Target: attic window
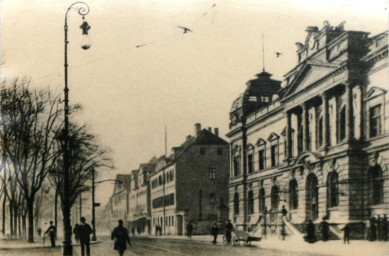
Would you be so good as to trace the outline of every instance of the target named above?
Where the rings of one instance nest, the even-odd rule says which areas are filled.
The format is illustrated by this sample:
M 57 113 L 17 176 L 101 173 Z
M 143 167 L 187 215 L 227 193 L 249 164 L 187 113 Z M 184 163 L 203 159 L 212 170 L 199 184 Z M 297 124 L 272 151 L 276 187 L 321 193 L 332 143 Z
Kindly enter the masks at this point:
M 250 96 L 249 99 L 250 102 L 257 102 L 257 97 L 255 96 Z
M 267 103 L 270 101 L 269 97 L 267 96 L 261 96 L 261 101 Z

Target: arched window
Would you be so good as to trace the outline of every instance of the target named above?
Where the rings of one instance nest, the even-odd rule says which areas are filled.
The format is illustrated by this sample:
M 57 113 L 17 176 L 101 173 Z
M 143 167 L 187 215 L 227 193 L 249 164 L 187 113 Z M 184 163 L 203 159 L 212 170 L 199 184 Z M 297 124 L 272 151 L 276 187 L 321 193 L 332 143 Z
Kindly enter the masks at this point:
M 250 190 L 248 193 L 248 212 L 249 214 L 253 214 L 254 212 L 254 198 L 253 191 Z
M 298 207 L 298 185 L 296 179 L 290 180 L 289 187 L 290 207 L 291 210 L 299 208 Z
M 263 213 L 265 210 L 265 189 L 263 188 L 262 187 L 259 191 L 259 212 Z
M 273 211 L 277 211 L 278 209 L 280 197 L 279 196 L 279 190 L 278 186 L 274 185 L 271 190 L 271 203 L 272 209 Z
M 339 185 L 338 174 L 336 171 L 332 171 L 328 176 L 328 182 L 327 186 L 328 196 L 327 195 L 328 205 L 330 207 L 335 207 L 339 205 Z
M 373 166 L 375 167 L 370 167 L 369 171 L 369 175 L 370 185 L 369 183 L 370 188 L 371 202 L 373 205 L 382 204 L 383 202 L 383 188 L 382 171 L 381 167 L 378 165 Z
M 234 215 L 238 215 L 239 213 L 239 195 L 237 191 L 234 195 Z
M 345 105 L 341 110 L 339 116 L 339 124 L 338 122 L 339 128 L 339 142 L 340 142 L 345 139 L 346 135 L 346 112 Z

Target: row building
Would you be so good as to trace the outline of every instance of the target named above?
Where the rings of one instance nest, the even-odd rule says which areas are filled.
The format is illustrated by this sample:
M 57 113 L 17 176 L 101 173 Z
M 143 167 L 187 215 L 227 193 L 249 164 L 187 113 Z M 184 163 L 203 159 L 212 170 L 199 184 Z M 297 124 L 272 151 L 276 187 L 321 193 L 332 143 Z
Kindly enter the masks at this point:
M 374 216 L 389 214 L 389 185 L 388 181 L 389 155 L 389 99 L 387 91 L 388 81 L 388 32 L 372 36 L 365 32 L 344 30 L 344 23 L 333 27 L 326 21 L 322 27 L 311 26 L 306 29 L 307 35 L 303 43 L 296 43 L 298 63 L 284 77 L 283 81 L 274 80 L 265 70 L 246 83 L 246 89 L 233 103 L 230 112 L 230 129 L 227 136 L 230 140 L 231 153 L 231 164 L 229 186 L 229 217 L 237 228 L 245 229 L 254 228 L 259 224 L 266 228 L 262 232 L 278 233 L 282 224 L 281 212 L 283 205 L 288 212 L 287 217 L 288 222 L 300 230 L 310 219 L 317 225 L 324 218 L 329 222 L 334 233 L 347 223 L 351 224 L 351 236 L 361 239 L 366 230 L 367 221 Z
M 224 223 L 228 218 L 228 203 L 229 159 L 229 143 L 219 137 L 219 129 L 202 129 L 200 124 L 195 124 L 194 135 L 188 135 L 183 143 L 177 147 L 173 147 L 172 152 L 169 156 L 164 155 L 158 158 L 153 157 L 148 163 L 141 164 L 138 169 L 132 171 L 128 174 L 121 174 L 116 177 L 129 177 L 125 188 L 122 183 L 117 183 L 107 208 L 112 224 L 116 222 L 118 218 L 125 220 L 126 225 L 133 234 L 153 234 L 174 235 L 185 235 L 188 223 L 193 224 L 193 234 L 208 234 L 211 227 L 214 223 Z

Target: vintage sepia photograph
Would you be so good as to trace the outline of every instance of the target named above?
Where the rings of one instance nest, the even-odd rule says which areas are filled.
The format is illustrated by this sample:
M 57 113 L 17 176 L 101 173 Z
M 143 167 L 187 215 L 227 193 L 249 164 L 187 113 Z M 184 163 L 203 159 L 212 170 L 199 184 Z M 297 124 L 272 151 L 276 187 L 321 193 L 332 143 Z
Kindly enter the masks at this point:
M 293 255 L 304 256 L 385 256 L 389 254 L 389 139 L 388 0 L 61 0 L 0 0 L 0 256 L 216 256 Z

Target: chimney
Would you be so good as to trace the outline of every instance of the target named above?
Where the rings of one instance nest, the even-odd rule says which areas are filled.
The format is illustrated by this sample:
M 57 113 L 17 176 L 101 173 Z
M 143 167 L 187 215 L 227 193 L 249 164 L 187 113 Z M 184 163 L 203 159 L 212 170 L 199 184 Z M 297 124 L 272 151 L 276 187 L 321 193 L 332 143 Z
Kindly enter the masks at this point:
M 192 139 L 190 138 L 193 136 L 189 135 L 186 137 L 186 140 Z
M 195 131 L 194 135 L 197 136 L 200 134 L 201 130 L 201 124 L 200 123 L 196 123 L 195 126 Z
M 219 136 L 219 129 L 218 128 L 214 128 L 214 133 L 218 138 Z
M 212 133 L 212 128 L 210 127 L 208 127 L 208 131 Z

